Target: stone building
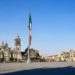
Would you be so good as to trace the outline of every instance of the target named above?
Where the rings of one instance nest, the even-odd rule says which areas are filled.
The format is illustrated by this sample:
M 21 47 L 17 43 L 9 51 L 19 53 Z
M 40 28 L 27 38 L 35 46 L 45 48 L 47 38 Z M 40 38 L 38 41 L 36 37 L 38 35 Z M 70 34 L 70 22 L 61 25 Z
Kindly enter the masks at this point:
M 21 40 L 19 36 L 17 36 L 14 41 L 15 43 L 14 44 L 14 48 L 10 48 L 8 45 L 8 43 L 5 43 L 4 40 L 0 46 L 0 62 L 14 62 L 22 60 L 21 49 Z
M 67 52 L 62 52 L 61 55 L 61 61 L 75 61 L 75 51 L 71 50 Z
M 75 51 L 74 50 L 70 50 L 70 51 L 60 53 L 60 54 L 55 55 L 51 56 L 48 56 L 44 59 L 48 62 L 66 62 L 71 61 L 75 61 Z
M 16 61 L 21 61 L 22 60 L 21 49 L 21 40 L 19 36 L 18 36 L 15 38 L 14 49 L 12 50 L 14 55 L 12 56 L 18 60 Z
M 39 54 L 39 51 L 32 48 L 31 48 L 29 52 L 29 54 L 31 61 L 40 61 L 41 57 Z M 28 46 L 25 50 L 25 52 L 21 52 L 22 54 L 22 59 L 26 61 L 27 61 L 28 55 Z

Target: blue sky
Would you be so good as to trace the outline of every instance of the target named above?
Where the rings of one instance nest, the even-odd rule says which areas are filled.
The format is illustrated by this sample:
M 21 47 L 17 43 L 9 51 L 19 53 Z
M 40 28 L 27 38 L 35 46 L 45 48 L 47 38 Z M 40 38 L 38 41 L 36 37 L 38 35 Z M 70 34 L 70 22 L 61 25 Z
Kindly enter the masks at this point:
M 19 34 L 21 38 L 22 47 L 22 51 L 24 51 L 24 50 L 28 45 L 28 25 L 29 11 L 31 11 L 32 17 L 32 44 L 31 48 L 32 47 L 35 49 L 39 50 L 40 54 L 45 55 L 51 55 L 59 53 L 63 51 L 67 51 L 71 49 L 74 49 L 75 51 L 75 1 L 73 0 L 0 0 L 0 43 L 4 40 L 6 42 L 8 42 L 10 47 L 13 47 L 14 43 L 14 40 L 17 34 Z

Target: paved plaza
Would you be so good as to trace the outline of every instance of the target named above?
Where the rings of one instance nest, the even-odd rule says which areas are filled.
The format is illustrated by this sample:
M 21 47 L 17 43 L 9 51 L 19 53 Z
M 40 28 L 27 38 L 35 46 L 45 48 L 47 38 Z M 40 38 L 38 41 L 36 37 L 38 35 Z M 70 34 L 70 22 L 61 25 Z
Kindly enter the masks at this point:
M 28 63 L 30 64 L 24 63 L 0 63 L 0 75 L 4 75 L 2 74 L 7 75 L 18 75 L 16 74 L 21 75 L 61 75 L 59 74 L 64 75 L 62 74 L 67 75 L 75 75 L 75 62 L 54 62 L 46 63 L 48 62 L 42 63 L 38 63 L 40 62 L 36 63 Z

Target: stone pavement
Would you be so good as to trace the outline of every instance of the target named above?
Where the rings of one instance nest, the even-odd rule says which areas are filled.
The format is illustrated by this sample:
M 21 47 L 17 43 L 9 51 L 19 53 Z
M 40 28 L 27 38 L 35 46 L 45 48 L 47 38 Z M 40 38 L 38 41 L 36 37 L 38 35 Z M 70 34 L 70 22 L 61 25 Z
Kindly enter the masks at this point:
M 40 69 L 40 68 L 44 69 L 45 68 L 46 69 L 51 68 L 49 69 L 58 68 L 70 67 L 70 66 L 75 68 L 75 62 L 48 62 L 50 63 L 44 62 L 45 63 L 41 62 L 43 63 L 37 62 L 39 63 L 28 63 L 30 64 L 24 63 L 0 63 L 0 73 L 1 75 L 7 73 L 16 72 L 21 71 L 25 71 L 35 69 Z

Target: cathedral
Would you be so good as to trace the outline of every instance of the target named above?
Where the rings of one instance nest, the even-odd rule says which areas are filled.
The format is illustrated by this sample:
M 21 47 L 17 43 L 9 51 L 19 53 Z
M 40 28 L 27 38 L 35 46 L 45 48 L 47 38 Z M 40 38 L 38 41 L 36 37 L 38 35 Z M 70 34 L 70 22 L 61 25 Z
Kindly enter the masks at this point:
M 22 60 L 21 49 L 21 40 L 19 36 L 17 34 L 17 36 L 14 40 L 14 47 L 12 48 L 9 47 L 7 41 L 5 44 L 4 40 L 0 46 L 0 62 L 14 62 L 21 61 Z
M 11 48 L 9 47 L 7 41 L 5 44 L 4 40 L 0 46 L 0 63 L 3 62 L 7 63 L 10 62 L 23 62 L 27 61 L 28 52 L 28 48 L 24 49 L 26 50 L 22 52 L 21 49 L 21 38 L 17 35 L 15 39 L 14 40 L 14 44 L 13 48 Z M 39 61 L 40 57 L 38 50 L 32 49 L 30 49 L 30 57 L 31 61 Z

